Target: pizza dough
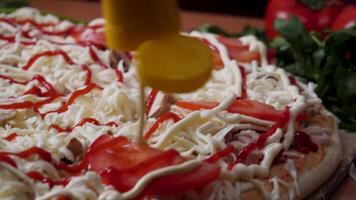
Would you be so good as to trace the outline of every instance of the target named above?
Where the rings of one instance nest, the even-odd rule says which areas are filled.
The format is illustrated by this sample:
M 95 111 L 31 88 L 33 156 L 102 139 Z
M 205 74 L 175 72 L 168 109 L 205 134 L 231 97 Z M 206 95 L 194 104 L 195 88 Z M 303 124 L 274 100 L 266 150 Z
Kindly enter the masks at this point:
M 105 48 L 98 37 L 103 31 L 103 19 L 94 20 L 85 26 L 61 20 L 52 15 L 43 15 L 35 9 L 23 8 L 12 13 L 0 15 L 0 100 L 0 198 L 5 199 L 52 199 L 63 196 L 74 199 L 117 199 L 139 195 L 135 188 L 129 193 L 121 193 L 112 186 L 104 184 L 97 173 L 89 169 L 82 171 L 73 177 L 53 164 L 58 162 L 73 163 L 79 162 L 92 143 L 102 135 L 124 136 L 135 141 L 138 126 L 139 110 L 139 85 L 135 72 L 134 51 L 122 56 Z M 314 190 L 332 174 L 343 157 L 337 130 L 337 119 L 322 106 L 322 102 L 313 91 L 315 84 L 303 83 L 283 70 L 267 62 L 266 47 L 253 36 L 230 39 L 206 33 L 193 32 L 186 35 L 201 39 L 211 47 L 217 62 L 211 78 L 205 86 L 195 92 L 183 94 L 166 94 L 145 89 L 145 95 L 153 99 L 146 119 L 145 132 L 149 131 L 164 113 L 170 112 L 175 114 L 179 120 L 162 120 L 145 140 L 152 147 L 164 150 L 174 149 L 192 162 L 202 162 L 231 145 L 235 152 L 214 161 L 221 169 L 220 179 L 204 187 L 171 198 L 198 199 L 302 199 Z M 28 156 L 9 154 L 28 150 L 35 146 L 50 153 L 52 161 L 48 161 L 46 156 Z M 69 178 L 65 184 L 50 185 L 48 181 L 33 178 L 33 170 L 54 180 Z M 240 152 L 250 146 L 254 148 L 244 157 Z M 269 133 L 268 138 L 261 138 Z

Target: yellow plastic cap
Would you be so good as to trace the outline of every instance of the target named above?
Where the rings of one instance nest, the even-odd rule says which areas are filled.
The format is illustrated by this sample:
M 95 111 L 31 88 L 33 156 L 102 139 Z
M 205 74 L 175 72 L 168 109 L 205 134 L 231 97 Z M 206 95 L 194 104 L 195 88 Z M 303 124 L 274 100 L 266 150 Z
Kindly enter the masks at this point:
M 176 35 L 169 35 L 153 39 L 145 42 L 139 46 L 136 57 L 137 59 L 137 68 L 139 77 L 143 84 L 166 92 L 178 93 L 194 91 L 204 85 L 206 81 L 210 78 L 213 65 L 212 53 L 209 47 L 199 40 L 195 38 L 174 34 Z
M 129 51 L 134 50 L 143 42 L 149 39 L 163 35 L 172 34 L 178 34 L 180 27 L 179 12 L 176 4 L 176 0 L 103 0 L 102 3 L 103 13 L 106 20 L 105 27 L 106 31 L 106 40 L 109 48 L 112 48 L 118 50 Z

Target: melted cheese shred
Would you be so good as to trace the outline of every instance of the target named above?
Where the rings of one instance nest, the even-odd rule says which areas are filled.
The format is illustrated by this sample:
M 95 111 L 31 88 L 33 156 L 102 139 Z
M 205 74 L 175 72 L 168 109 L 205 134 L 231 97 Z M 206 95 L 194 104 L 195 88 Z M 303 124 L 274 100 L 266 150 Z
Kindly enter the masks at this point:
M 270 179 L 273 189 L 268 191 L 264 183 L 256 179 L 268 177 L 273 160 L 282 149 L 288 150 L 293 141 L 296 117 L 309 106 L 322 103 L 313 92 L 313 84 L 305 85 L 297 81 L 299 87 L 303 89 L 301 93 L 296 86 L 291 84 L 287 73 L 283 70 L 268 64 L 265 46 L 253 36 L 246 36 L 239 38 L 242 43 L 249 46 L 249 50 L 260 52 L 260 62 L 243 63 L 230 59 L 227 48 L 212 34 L 193 31 L 188 35 L 204 39 L 217 49 L 224 65 L 223 69 L 213 71 L 211 79 L 201 88 L 194 92 L 182 94 L 170 94 L 174 99 L 189 101 L 219 102 L 218 106 L 210 110 L 189 111 L 172 104 L 170 111 L 178 114 L 183 118 L 175 123 L 169 119 L 162 123 L 147 142 L 150 146 L 164 150 L 173 148 L 191 160 L 179 165 L 162 168 L 151 172 L 142 177 L 130 191 L 121 193 L 102 183 L 98 174 L 89 171 L 72 178 L 66 186 L 57 186 L 50 188 L 47 184 L 29 179 L 25 174 L 32 170 L 38 171 L 55 180 L 64 177 L 50 163 L 33 158 L 24 160 L 12 156 L 18 168 L 0 162 L 0 198 L 26 199 L 30 197 L 37 199 L 52 199 L 62 195 L 75 199 L 131 199 L 137 197 L 154 178 L 170 174 L 187 172 L 197 166 L 200 162 L 231 144 L 235 149 L 241 149 L 258 138 L 261 132 L 268 130 L 274 122 L 263 120 L 240 114 L 225 111 L 242 93 L 243 78 L 239 66 L 243 67 L 246 73 L 246 86 L 247 98 L 270 105 L 279 110 L 289 107 L 290 117 L 286 130 L 279 129 L 269 138 L 265 147 L 256 153 L 264 158 L 261 162 L 253 164 L 238 163 L 231 171 L 227 170 L 229 159 L 222 159 L 217 162 L 222 170 L 220 179 L 204 189 L 204 199 L 239 199 L 241 193 L 254 188 L 260 189 L 266 199 L 279 199 L 281 185 L 289 190 L 291 197 L 294 190 L 298 193 L 297 172 L 294 165 L 288 160 L 286 167 L 294 181 L 293 187 L 277 178 Z M 15 132 L 18 136 L 11 141 L 0 138 L 0 151 L 18 152 L 36 145 L 50 152 L 55 161 L 65 158 L 74 162 L 77 156 L 71 145 L 75 140 L 84 152 L 96 138 L 109 132 L 116 136 L 125 136 L 132 140 L 143 141 L 143 133 L 149 129 L 157 119 L 153 116 L 145 120 L 144 111 L 145 90 L 137 80 L 134 61 L 125 71 L 122 61 L 115 65 L 124 72 L 124 83 L 119 82 L 113 68 L 104 68 L 91 57 L 89 47 L 77 45 L 71 36 L 66 37 L 45 35 L 29 24 L 20 27 L 36 39 L 36 44 L 31 46 L 22 45 L 20 41 L 29 41 L 20 34 L 19 29 L 0 21 L 0 34 L 15 35 L 15 43 L 9 43 L 0 39 L 0 74 L 11 77 L 19 81 L 29 81 L 37 74 L 42 75 L 63 96 L 39 109 L 42 113 L 57 109 L 66 102 L 72 93 L 82 88 L 88 74 L 79 66 L 87 65 L 92 75 L 92 82 L 102 88 L 93 90 L 75 100 L 64 113 L 49 113 L 43 118 L 28 110 L 20 109 L 12 111 L 0 110 L 0 131 L 5 137 Z M 32 87 L 41 85 L 35 80 L 26 85 L 15 84 L 0 78 L 0 103 L 8 103 L 10 99 L 18 101 L 38 101 L 44 99 L 33 95 L 21 95 Z M 49 31 L 62 31 L 74 25 L 70 22 L 62 21 L 52 15 L 43 15 L 35 9 L 24 8 L 7 15 L 0 13 L 0 17 L 7 17 L 19 19 L 32 19 L 40 23 L 57 23 L 56 27 L 48 27 Z M 40 58 L 26 71 L 20 68 L 26 64 L 30 58 L 40 52 L 61 50 L 67 53 L 76 64 L 68 64 L 61 56 L 45 57 Z M 106 65 L 110 66 L 112 51 L 93 48 L 99 59 Z M 55 125 L 62 127 L 74 127 L 70 135 L 49 127 Z M 100 121 L 99 125 L 88 123 L 75 127 L 84 118 L 94 118 Z M 201 196 L 196 190 L 185 194 L 188 199 Z M 104 20 L 93 20 L 88 26 L 104 24 Z M 115 122 L 118 126 L 105 126 L 110 122 Z M 236 155 L 230 155 L 231 159 L 235 159 Z M 233 141 L 227 141 L 231 136 Z

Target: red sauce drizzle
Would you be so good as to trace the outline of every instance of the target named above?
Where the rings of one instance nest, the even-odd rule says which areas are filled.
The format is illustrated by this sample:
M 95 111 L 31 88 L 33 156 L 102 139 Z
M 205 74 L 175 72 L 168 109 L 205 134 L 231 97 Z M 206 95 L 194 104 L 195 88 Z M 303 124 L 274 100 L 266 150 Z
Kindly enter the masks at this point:
M 147 100 L 146 107 L 146 115 L 148 115 L 150 111 L 156 97 L 158 93 L 158 91 L 154 89 L 151 89 L 150 93 Z
M 241 151 L 237 153 L 237 156 L 235 161 L 229 164 L 228 169 L 228 170 L 232 170 L 235 165 L 239 163 L 244 161 L 248 156 L 251 152 L 257 149 L 262 149 L 265 145 L 266 142 L 268 138 L 269 137 L 274 134 L 277 129 L 285 126 L 289 119 L 289 108 L 286 108 L 282 115 L 281 119 L 274 124 L 270 129 L 261 135 L 258 138 L 256 143 L 251 143 L 245 146 Z
M 48 128 L 51 129 L 55 129 L 59 132 L 70 132 L 75 128 L 79 126 L 82 126 L 87 123 L 91 123 L 95 125 L 99 125 L 112 126 L 119 126 L 114 122 L 109 122 L 105 124 L 99 124 L 101 123 L 97 120 L 93 118 L 85 118 L 82 120 L 77 124 L 72 127 L 64 128 L 61 127 L 57 125 L 52 125 Z
M 57 109 L 52 111 L 46 112 L 48 113 L 40 114 L 46 116 L 47 114 L 56 112 L 58 113 L 62 113 L 68 110 L 69 106 L 74 103 L 74 102 L 77 98 L 90 92 L 95 88 L 99 88 L 98 87 L 96 84 L 92 83 L 90 83 L 83 88 L 75 91 L 70 95 L 69 99 L 64 105 Z
M 50 154 L 46 151 L 40 148 L 36 147 L 33 147 L 28 149 L 21 152 L 16 153 L 12 153 L 0 152 L 0 161 L 8 164 L 16 168 L 17 168 L 16 162 L 7 155 L 13 155 L 17 156 L 21 158 L 26 158 L 36 154 L 37 155 L 38 155 L 43 159 L 49 162 L 51 162 L 52 159 Z M 51 188 L 56 185 L 60 185 L 64 186 L 68 184 L 69 180 L 70 179 L 65 179 L 55 180 L 45 177 L 40 173 L 36 171 L 31 171 L 25 174 L 29 177 L 29 178 L 49 184 Z M 67 169 L 68 173 L 74 172 L 78 173 L 82 170 L 87 167 L 87 163 L 82 161 L 78 164 L 80 165 L 68 166 L 61 162 L 56 165 L 57 168 L 63 169 Z
M 27 24 L 28 23 L 38 28 L 48 27 L 50 26 L 52 27 L 57 25 L 54 23 L 39 23 L 31 19 L 27 19 L 19 20 L 13 19 L 15 22 L 21 25 Z
M 3 162 L 4 162 L 16 168 L 17 167 L 16 162 L 7 155 L 7 154 L 0 152 L 0 161 Z
M 234 147 L 230 145 L 227 146 L 223 149 L 217 152 L 205 160 L 205 162 L 212 163 L 213 163 L 230 154 L 234 152 Z
M 62 162 L 54 163 L 51 154 L 45 150 L 41 148 L 37 147 L 32 147 L 25 150 L 16 153 L 8 152 L 0 152 L 0 161 L 4 161 L 13 166 L 16 167 L 16 163 L 8 156 L 11 155 L 16 156 L 20 158 L 25 159 L 30 157 L 34 155 L 37 155 L 42 159 L 48 162 L 53 164 L 57 169 L 60 169 L 65 171 L 71 174 L 77 174 L 88 166 L 88 164 L 87 160 L 84 155 L 84 159 L 78 163 L 73 165 L 68 165 Z
M 15 109 L 26 109 L 33 108 L 31 107 L 35 104 L 33 102 L 29 101 L 22 101 L 24 102 L 19 102 L 8 104 L 4 104 L 0 105 L 0 109 L 14 110 Z
M 47 92 L 43 93 L 38 87 L 34 87 L 24 93 L 25 94 L 30 94 L 37 95 L 41 97 L 49 97 L 49 98 L 35 103 L 28 101 L 16 103 L 14 103 L 6 105 L 0 105 L 0 108 L 5 109 L 28 109 L 33 108 L 35 112 L 39 113 L 38 109 L 45 104 L 52 102 L 52 101 L 60 96 L 61 96 L 50 83 L 46 81 L 44 77 L 40 75 L 35 75 L 31 80 L 24 82 L 22 82 L 16 81 L 9 77 L 0 77 L 0 78 L 4 78 L 11 81 L 9 82 L 11 82 L 19 84 L 26 85 L 31 81 L 36 80 L 44 87 L 46 88 Z
M 122 72 L 117 68 L 114 69 L 116 75 L 118 78 L 118 82 L 124 83 L 123 82 L 123 78 L 124 80 Z
M 0 161 L 8 164 L 12 166 L 13 167 L 17 168 L 16 162 L 11 158 L 10 159 L 9 155 L 13 155 L 17 156 L 21 158 L 26 158 L 36 154 L 37 155 L 38 155 L 43 159 L 49 162 L 53 161 L 52 160 L 51 155 L 46 151 L 40 148 L 36 147 L 33 147 L 28 149 L 21 152 L 15 153 L 0 152 Z M 36 171 L 31 171 L 25 174 L 29 177 L 29 178 L 49 184 L 51 188 L 56 185 L 60 185 L 64 186 L 68 184 L 69 180 L 70 179 L 65 179 L 55 180 L 45 177 L 40 173 Z M 70 165 L 66 167 L 70 168 Z M 62 165 L 64 165 L 63 162 Z
M 16 133 L 11 133 L 11 134 L 5 137 L 4 139 L 8 141 L 12 141 L 19 135 Z
M 89 53 L 93 61 L 95 62 L 105 69 L 109 67 L 108 66 L 102 62 L 95 51 L 92 47 L 93 46 L 89 46 Z
M 68 184 L 69 180 L 70 179 L 66 179 L 54 180 L 48 177 L 43 176 L 42 174 L 36 171 L 31 171 L 25 174 L 33 180 L 39 181 L 43 183 L 47 183 L 50 187 L 51 188 L 56 185 L 59 185 L 64 186 Z
M 108 66 L 102 62 L 96 52 L 92 47 L 93 46 L 89 46 L 89 53 L 91 57 L 91 58 L 94 62 L 98 64 L 103 68 L 105 69 L 109 67 Z M 116 75 L 118 78 L 118 82 L 123 82 L 123 75 L 121 71 L 117 68 L 114 69 Z
M 41 148 L 37 147 L 32 147 L 30 148 L 16 153 L 8 152 L 5 154 L 11 155 L 15 155 L 21 158 L 25 159 L 33 155 L 37 155 L 47 162 L 51 162 L 52 161 L 52 157 L 50 153 Z
M 35 80 L 39 81 L 42 86 L 46 88 L 47 92 L 43 93 L 41 91 L 39 88 L 32 88 L 28 91 L 25 92 L 25 94 L 35 94 L 39 96 L 48 96 L 49 98 L 34 103 L 30 101 L 19 102 L 7 104 L 0 105 L 0 109 L 28 109 L 33 108 L 35 112 L 39 114 L 42 118 L 49 113 L 56 112 L 60 113 L 65 112 L 72 103 L 80 96 L 90 92 L 93 88 L 100 88 L 96 84 L 90 83 L 91 79 L 91 72 L 89 68 L 84 64 L 82 67 L 83 70 L 87 71 L 87 77 L 85 83 L 86 83 L 85 88 L 74 91 L 71 95 L 68 101 L 61 107 L 55 111 L 51 111 L 47 113 L 40 113 L 39 108 L 46 104 L 50 103 L 62 95 L 56 91 L 54 87 L 50 83 L 46 81 L 44 77 L 40 75 L 36 75 L 29 81 L 23 82 L 17 81 L 11 78 L 6 76 L 0 75 L 0 78 L 2 78 L 10 81 L 10 83 L 15 83 L 25 85 L 31 81 Z
M 15 37 L 11 36 L 5 36 L 0 34 L 0 40 L 4 40 L 8 42 L 9 43 L 15 43 Z M 20 44 L 27 46 L 36 44 L 36 42 L 30 41 L 20 41 Z
M 10 77 L 3 75 L 0 74 L 0 78 L 3 79 L 7 80 L 11 83 L 19 84 L 24 85 L 28 84 L 26 83 L 28 82 L 24 82 L 18 81 Z
M 5 36 L 0 34 L 0 40 L 3 40 L 7 41 L 11 43 L 15 42 L 15 37 L 11 36 Z
M 318 145 L 314 143 L 313 142 L 308 134 L 305 133 L 301 131 L 297 131 L 295 134 L 293 142 L 291 146 L 291 148 L 292 148 L 299 152 L 307 154 L 310 152 L 317 152 L 318 150 Z
M 48 57 L 56 56 L 61 55 L 65 60 L 68 64 L 74 64 L 73 60 L 68 56 L 68 54 L 61 50 L 56 50 L 54 51 L 45 51 L 41 53 L 37 54 L 30 58 L 28 62 L 21 68 L 24 70 L 28 70 L 39 58 L 47 56 Z
M 14 21 L 8 18 L 0 18 L 0 22 L 3 22 L 8 24 L 14 27 L 16 27 L 16 25 Z
M 162 123 L 167 120 L 171 119 L 175 122 L 179 121 L 181 118 L 177 115 L 176 114 L 171 112 L 167 112 L 160 116 L 150 129 L 147 131 L 144 137 L 146 140 L 150 138 L 153 133 L 154 133 L 161 123 Z
M 40 82 L 42 86 L 43 86 L 47 89 L 47 93 L 48 92 L 50 96 L 61 96 L 61 94 L 56 91 L 54 87 L 50 83 L 46 81 L 44 77 L 40 75 L 35 75 L 33 79 L 31 80 L 36 80 Z
M 33 95 L 41 97 L 45 97 L 47 94 L 42 92 L 41 89 L 35 86 L 34 86 L 28 90 L 22 94 L 25 95 Z
M 34 103 L 29 101 L 9 104 L 1 105 L 0 104 L 0 108 L 5 109 L 16 109 L 33 108 L 36 113 L 38 113 L 42 118 L 47 114 L 42 114 L 39 112 L 39 108 L 46 104 L 47 104 L 58 98 L 61 94 L 57 92 L 53 86 L 48 82 L 46 81 L 44 77 L 40 75 L 36 75 L 29 81 L 23 82 L 17 81 L 9 77 L 1 75 L 0 78 L 2 78 L 10 81 L 10 83 L 15 83 L 23 85 L 27 85 L 30 81 L 37 80 L 42 86 L 46 88 L 47 92 L 43 93 L 41 91 L 38 87 L 34 87 L 24 93 L 25 94 L 34 94 L 40 96 L 45 96 L 50 98 Z M 68 102 L 59 110 L 64 112 L 71 103 L 79 96 L 86 93 L 91 91 L 97 85 L 90 83 L 92 74 L 90 70 L 85 64 L 82 67 L 83 70 L 87 71 L 87 77 L 85 82 L 86 86 L 84 89 L 73 92 L 71 97 L 70 97 Z M 71 60 L 65 52 L 63 57 L 67 57 L 66 61 L 67 60 Z
M 241 74 L 242 80 L 241 96 L 240 99 L 245 99 L 247 98 L 246 83 L 246 72 L 244 68 L 245 67 L 239 66 L 238 66 L 240 70 Z
M 87 85 L 91 83 L 92 77 L 92 73 L 88 66 L 86 65 L 82 65 L 82 70 L 86 71 L 87 75 L 86 79 L 84 84 Z

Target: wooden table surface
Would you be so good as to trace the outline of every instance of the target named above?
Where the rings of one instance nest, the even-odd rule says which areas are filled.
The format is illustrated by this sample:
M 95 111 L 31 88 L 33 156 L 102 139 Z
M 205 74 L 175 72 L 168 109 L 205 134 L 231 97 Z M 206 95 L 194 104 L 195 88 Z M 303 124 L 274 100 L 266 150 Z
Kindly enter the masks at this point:
M 68 16 L 85 21 L 88 21 L 96 18 L 101 17 L 101 10 L 99 2 L 86 1 L 64 0 L 30 0 L 30 5 L 41 10 L 64 16 Z M 183 31 L 187 31 L 197 27 L 207 22 L 213 24 L 217 25 L 230 32 L 237 32 L 242 30 L 247 24 L 256 27 L 263 27 L 263 20 L 259 19 L 232 16 L 215 14 L 183 11 L 181 13 Z M 342 185 L 331 198 L 333 200 L 349 200 L 356 199 L 356 183 L 351 178 L 347 178 Z M 356 134 L 349 134 L 341 138 L 344 142 L 345 150 L 350 154 L 356 154 Z

